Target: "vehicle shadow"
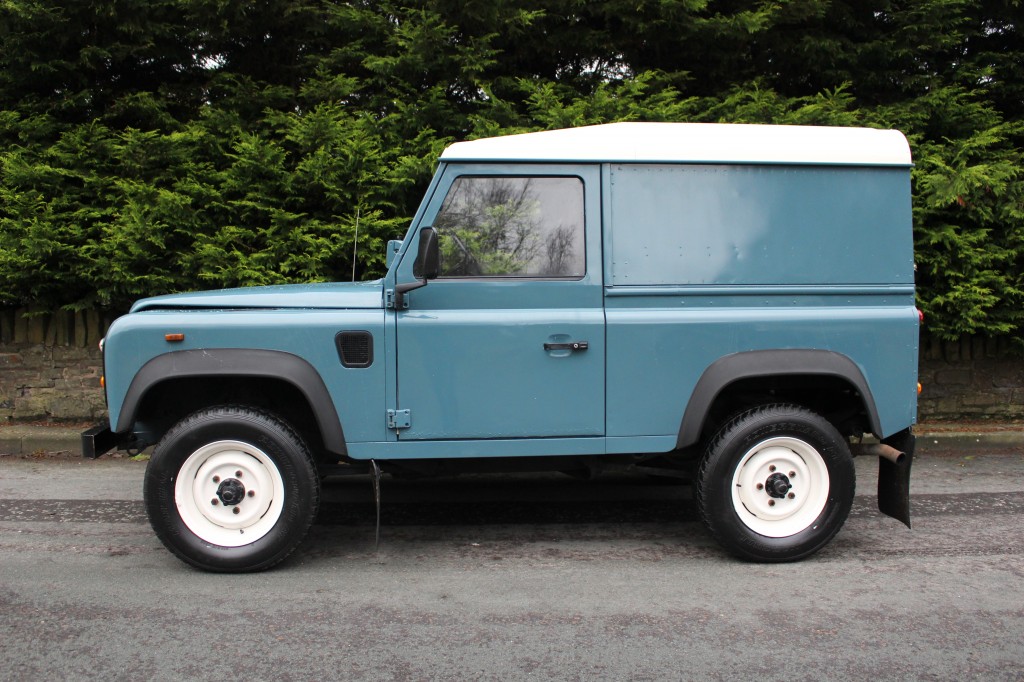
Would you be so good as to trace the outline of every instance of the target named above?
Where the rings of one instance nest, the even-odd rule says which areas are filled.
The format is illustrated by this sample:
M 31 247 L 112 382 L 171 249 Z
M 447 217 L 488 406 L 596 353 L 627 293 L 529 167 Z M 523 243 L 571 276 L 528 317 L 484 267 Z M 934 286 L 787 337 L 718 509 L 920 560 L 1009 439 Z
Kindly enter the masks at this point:
M 678 523 L 699 521 L 690 486 L 671 479 L 634 475 L 602 476 L 593 480 L 581 480 L 558 474 L 476 474 L 453 477 L 407 480 L 383 477 L 381 481 L 381 524 L 391 526 L 611 523 Z M 320 510 L 315 524 L 323 526 L 374 525 L 376 513 L 372 480 L 366 476 L 326 479 L 323 486 Z
M 386 562 L 463 560 L 484 552 L 490 560 L 548 558 L 568 552 L 577 558 L 606 557 L 618 554 L 638 557 L 667 552 L 707 555 L 720 553 L 700 523 L 690 487 L 671 480 L 629 475 L 604 476 L 587 482 L 556 474 L 502 475 L 469 475 L 442 479 L 396 480 L 385 477 L 381 483 L 380 545 L 376 544 L 376 516 L 372 482 L 368 477 L 352 477 L 325 481 L 320 511 L 310 535 L 293 560 L 304 563 L 321 559 Z

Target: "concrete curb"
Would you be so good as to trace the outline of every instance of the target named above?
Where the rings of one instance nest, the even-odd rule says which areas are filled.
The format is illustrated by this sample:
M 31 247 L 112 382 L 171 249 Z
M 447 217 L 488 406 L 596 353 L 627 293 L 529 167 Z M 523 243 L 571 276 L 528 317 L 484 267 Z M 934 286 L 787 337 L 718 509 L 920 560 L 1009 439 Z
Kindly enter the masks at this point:
M 1016 426 L 988 431 L 978 431 L 974 430 L 954 431 L 950 430 L 934 431 L 924 430 L 917 434 L 917 448 L 919 452 L 926 453 L 932 450 L 940 450 L 944 452 L 960 450 L 970 452 L 984 450 L 1015 448 L 1024 448 L 1024 429 Z
M 0 427 L 0 454 L 15 455 L 26 455 L 42 452 L 68 452 L 81 453 L 81 433 L 87 428 L 79 427 L 75 428 L 56 426 L 30 426 L 14 425 Z
M 987 426 L 984 430 L 967 428 L 960 430 L 950 427 L 935 429 L 923 425 L 917 433 L 917 453 L 926 455 L 930 452 L 941 452 L 946 455 L 957 451 L 972 452 L 1013 448 L 1024 448 L 1024 425 L 993 425 Z M 81 453 L 81 434 L 87 427 L 11 425 L 0 427 L 0 455 L 27 455 L 43 453 Z

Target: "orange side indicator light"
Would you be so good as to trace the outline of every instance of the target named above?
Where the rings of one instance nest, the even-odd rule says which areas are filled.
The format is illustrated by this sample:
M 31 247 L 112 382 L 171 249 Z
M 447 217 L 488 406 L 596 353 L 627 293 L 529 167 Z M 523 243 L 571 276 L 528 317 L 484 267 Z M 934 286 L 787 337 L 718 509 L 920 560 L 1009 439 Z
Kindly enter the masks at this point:
M 99 381 L 101 388 L 104 388 L 105 390 L 105 376 L 101 376 Z
M 919 381 L 917 384 L 917 393 L 919 396 L 922 392 L 923 388 L 921 383 Z
M 184 333 L 169 333 L 165 335 L 165 341 L 174 343 L 184 341 L 185 337 Z

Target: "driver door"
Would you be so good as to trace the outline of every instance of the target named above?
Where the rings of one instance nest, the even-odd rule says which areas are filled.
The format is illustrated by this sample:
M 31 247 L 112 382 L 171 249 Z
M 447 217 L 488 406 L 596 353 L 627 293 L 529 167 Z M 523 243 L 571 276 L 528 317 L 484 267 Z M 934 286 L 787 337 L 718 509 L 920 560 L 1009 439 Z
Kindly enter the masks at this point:
M 420 224 L 436 228 L 441 258 L 439 277 L 407 295 L 409 306 L 396 314 L 397 409 L 410 411 L 409 426 L 398 431 L 399 440 L 529 439 L 603 436 L 605 431 L 604 320 L 600 244 L 600 173 L 597 165 L 508 167 L 449 165 Z M 416 254 L 415 243 L 407 253 Z

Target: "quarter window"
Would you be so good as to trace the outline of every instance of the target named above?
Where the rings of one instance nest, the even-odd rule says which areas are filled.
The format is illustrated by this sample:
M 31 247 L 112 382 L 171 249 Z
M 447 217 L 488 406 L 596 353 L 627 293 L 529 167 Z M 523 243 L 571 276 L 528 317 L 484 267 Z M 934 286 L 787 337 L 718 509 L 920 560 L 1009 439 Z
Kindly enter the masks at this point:
M 440 277 L 491 277 L 578 278 L 585 274 L 583 183 L 578 177 L 464 177 L 454 182 L 434 222 L 438 236 L 441 255 Z

